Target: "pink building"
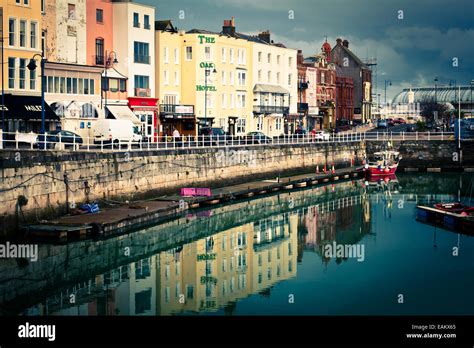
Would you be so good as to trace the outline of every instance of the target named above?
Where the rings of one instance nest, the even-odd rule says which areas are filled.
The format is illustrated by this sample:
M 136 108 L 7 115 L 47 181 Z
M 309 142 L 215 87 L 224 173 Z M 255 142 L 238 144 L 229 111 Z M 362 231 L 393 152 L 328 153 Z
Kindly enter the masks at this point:
M 87 0 L 86 7 L 87 54 L 86 65 L 97 65 L 104 66 L 107 58 L 105 54 L 113 51 L 113 15 L 112 0 Z
M 298 76 L 299 85 L 298 83 L 299 93 L 298 112 L 304 115 L 304 127 L 309 130 L 322 128 L 322 116 L 319 115 L 319 110 L 317 102 L 317 68 L 304 64 L 304 58 L 301 50 L 298 50 L 297 60 Z

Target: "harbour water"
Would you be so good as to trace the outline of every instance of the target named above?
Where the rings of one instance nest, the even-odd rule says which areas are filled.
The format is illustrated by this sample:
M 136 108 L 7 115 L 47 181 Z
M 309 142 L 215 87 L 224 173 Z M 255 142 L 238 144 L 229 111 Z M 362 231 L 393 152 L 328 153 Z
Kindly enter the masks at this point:
M 416 220 L 416 205 L 469 198 L 472 174 L 402 174 L 390 183 L 350 181 L 293 191 L 284 191 L 247 201 L 239 201 L 190 213 L 172 221 L 105 241 L 83 241 L 71 246 L 39 246 L 39 259 L 36 263 L 18 264 L 18 276 L 10 280 L 3 271 L 0 289 L 3 314 L 24 315 L 305 315 L 474 315 L 474 237 L 424 224 Z M 0 271 L 6 264 L 7 260 L 0 260 Z

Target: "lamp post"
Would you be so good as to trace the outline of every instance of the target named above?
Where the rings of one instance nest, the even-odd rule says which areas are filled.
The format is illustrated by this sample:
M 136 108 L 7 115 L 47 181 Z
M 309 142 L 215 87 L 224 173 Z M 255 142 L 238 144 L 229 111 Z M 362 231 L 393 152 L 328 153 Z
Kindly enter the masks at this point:
M 435 100 L 436 104 L 438 103 L 437 98 L 437 84 L 439 80 L 438 81 L 438 77 L 435 77 L 434 81 L 435 83 Z
M 107 75 L 107 71 L 109 67 L 115 65 L 113 64 L 118 64 L 117 55 L 116 51 L 111 51 L 109 54 L 106 50 L 106 56 L 105 54 L 106 59 L 104 61 L 104 82 L 106 86 L 105 94 L 105 98 L 103 97 L 104 87 L 105 86 L 102 86 L 101 91 L 101 108 L 104 107 L 104 112 L 105 114 L 105 109 L 107 105 L 107 93 L 109 89 L 109 84 Z M 105 103 L 102 102 L 103 99 L 105 99 Z M 113 59 L 112 61 L 112 57 L 114 57 Z
M 211 70 L 209 69 L 205 69 L 205 108 L 204 121 L 205 127 L 207 124 L 207 85 L 208 87 L 207 81 L 209 74 L 210 76 Z M 212 71 L 213 74 L 216 74 L 217 72 L 215 68 Z
M 384 91 L 385 89 L 384 98 L 384 103 L 386 106 L 387 102 L 387 88 L 388 86 L 392 86 L 392 84 L 391 80 L 384 80 L 385 84 Z
M 41 101 L 42 105 L 41 110 L 42 114 L 41 127 L 40 135 L 44 135 L 45 131 L 45 96 L 44 98 L 45 90 L 45 78 L 44 74 L 46 58 L 45 58 L 40 54 L 35 54 L 30 60 L 29 65 L 28 63 L 27 67 L 30 71 L 34 71 L 37 67 L 35 58 L 37 57 L 37 56 L 41 58 Z

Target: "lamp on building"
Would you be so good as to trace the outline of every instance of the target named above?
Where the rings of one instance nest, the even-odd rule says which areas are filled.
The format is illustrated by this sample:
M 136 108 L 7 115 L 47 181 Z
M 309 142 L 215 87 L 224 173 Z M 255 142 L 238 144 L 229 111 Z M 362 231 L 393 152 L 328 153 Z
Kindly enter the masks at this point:
M 45 81 L 44 74 L 46 58 L 39 54 L 35 54 L 30 60 L 30 61 L 27 66 L 27 68 L 31 71 L 32 71 L 36 70 L 37 66 L 35 58 L 37 57 L 37 56 L 41 58 L 41 104 L 42 102 L 41 108 L 42 116 L 41 125 L 41 129 L 40 134 L 44 135 L 45 131 L 45 100 L 44 96 L 45 92 Z M 45 147 L 46 145 L 46 140 L 45 142 Z
M 205 107 L 204 122 L 204 126 L 207 126 L 207 88 L 208 84 L 207 83 L 209 74 L 210 76 L 211 70 L 209 69 L 205 69 Z M 212 71 L 213 74 L 216 74 L 217 72 L 218 71 L 214 68 Z
M 386 97 L 387 91 L 387 86 L 392 86 L 392 84 L 391 80 L 385 80 L 385 86 L 384 101 L 385 106 L 387 103 L 387 95 Z
M 106 58 L 104 62 L 104 79 L 103 83 L 105 83 L 105 87 L 103 86 L 102 85 L 101 92 L 101 109 L 104 105 L 106 109 L 107 103 L 107 92 L 109 89 L 109 84 L 107 74 L 107 70 L 112 66 L 113 68 L 113 65 L 118 64 L 117 54 L 115 51 L 111 51 L 109 54 L 106 50 Z M 106 87 L 105 94 L 105 103 L 102 102 L 104 89 Z

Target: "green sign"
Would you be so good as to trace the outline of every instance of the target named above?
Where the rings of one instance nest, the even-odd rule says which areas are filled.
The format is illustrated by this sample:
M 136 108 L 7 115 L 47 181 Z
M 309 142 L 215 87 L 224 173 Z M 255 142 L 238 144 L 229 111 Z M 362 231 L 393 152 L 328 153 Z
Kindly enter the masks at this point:
M 216 255 L 215 253 L 213 254 L 205 254 L 197 255 L 197 261 L 214 260 L 216 259 Z
M 215 91 L 213 92 L 217 91 L 215 86 L 210 86 L 196 85 L 196 91 Z
M 208 37 L 204 35 L 199 35 L 198 37 L 200 40 L 200 44 L 206 43 L 205 44 L 211 43 L 214 44 L 216 42 L 214 37 Z
M 201 62 L 200 65 L 201 68 L 215 68 L 215 64 L 213 63 Z
M 210 283 L 217 284 L 217 279 L 215 277 L 207 276 L 201 276 L 200 280 L 202 285 L 203 284 Z

